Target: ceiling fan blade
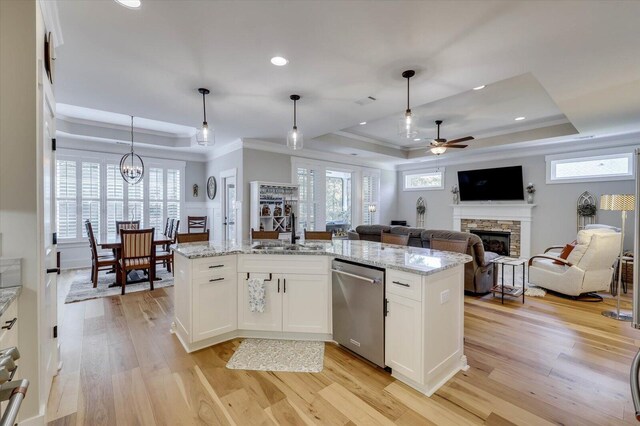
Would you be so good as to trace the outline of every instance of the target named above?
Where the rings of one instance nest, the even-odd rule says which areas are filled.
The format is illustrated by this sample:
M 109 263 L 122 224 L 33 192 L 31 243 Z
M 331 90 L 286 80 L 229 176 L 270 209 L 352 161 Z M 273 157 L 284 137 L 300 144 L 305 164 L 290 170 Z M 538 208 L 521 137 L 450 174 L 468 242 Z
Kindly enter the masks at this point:
M 466 136 L 468 137 L 465 137 L 453 140 L 447 142 L 447 144 L 452 144 L 474 140 L 474 137 L 470 136 Z
M 451 148 L 464 148 L 468 146 L 469 145 L 453 145 L 443 144 L 445 145 L 440 145 L 448 149 Z

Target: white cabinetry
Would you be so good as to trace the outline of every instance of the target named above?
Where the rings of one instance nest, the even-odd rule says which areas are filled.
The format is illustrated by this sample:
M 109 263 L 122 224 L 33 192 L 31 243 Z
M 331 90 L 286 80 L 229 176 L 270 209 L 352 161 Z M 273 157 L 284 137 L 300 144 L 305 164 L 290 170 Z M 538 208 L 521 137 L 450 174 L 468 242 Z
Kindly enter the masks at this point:
M 249 308 L 249 295 L 247 273 L 239 273 L 237 278 L 238 294 L 238 328 L 246 330 L 271 331 L 282 331 L 282 296 L 280 286 L 276 277 L 272 275 L 271 280 L 265 282 L 265 307 L 264 312 L 252 312 Z M 268 279 L 269 274 L 253 273 L 250 277 Z
M 385 364 L 392 368 L 392 375 L 429 396 L 458 371 L 466 367 L 466 359 L 463 354 L 463 294 L 464 272 L 463 265 L 426 276 L 391 270 L 386 270 L 386 291 L 387 315 L 385 321 Z
M 294 185 L 289 183 L 278 183 L 253 181 L 251 185 L 250 222 L 251 228 L 257 231 L 279 231 L 282 239 L 292 231 L 291 213 L 298 215 L 298 185 Z
M 422 306 L 421 302 L 393 294 L 387 294 L 387 316 L 385 320 L 385 363 L 394 371 L 416 381 L 420 381 L 422 372 Z
M 245 330 L 331 334 L 330 307 L 330 278 L 328 274 L 328 259 L 323 256 L 286 256 L 240 255 L 238 269 L 238 328 Z M 265 279 L 266 305 L 264 313 L 251 312 L 249 306 L 248 277 Z M 279 271 L 285 273 L 274 273 L 269 270 Z M 309 273 L 299 273 L 304 271 Z
M 174 329 L 185 346 L 193 350 L 213 344 L 216 338 L 237 330 L 237 295 L 236 272 L 236 255 L 222 256 L 190 260 L 179 255 L 174 256 L 175 264 L 175 320 Z M 223 337 L 220 341 L 227 340 Z
M 0 349 L 4 349 L 18 346 L 18 303 L 16 298 L 0 317 L 1 328 L 0 329 Z

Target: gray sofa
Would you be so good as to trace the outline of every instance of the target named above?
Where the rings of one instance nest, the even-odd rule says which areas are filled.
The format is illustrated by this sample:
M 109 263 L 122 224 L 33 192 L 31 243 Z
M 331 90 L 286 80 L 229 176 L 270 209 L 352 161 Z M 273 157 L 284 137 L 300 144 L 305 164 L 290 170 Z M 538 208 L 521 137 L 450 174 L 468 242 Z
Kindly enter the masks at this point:
M 474 294 L 487 294 L 498 281 L 490 261 L 499 255 L 491 252 L 485 252 L 482 241 L 477 235 L 463 232 L 444 230 L 428 230 L 403 226 L 369 225 L 361 225 L 356 228 L 356 232 L 361 240 L 380 242 L 381 238 L 381 233 L 386 232 L 403 235 L 409 235 L 409 246 L 429 248 L 431 238 L 459 240 L 468 239 L 467 253 L 472 257 L 473 261 L 465 264 L 465 291 Z

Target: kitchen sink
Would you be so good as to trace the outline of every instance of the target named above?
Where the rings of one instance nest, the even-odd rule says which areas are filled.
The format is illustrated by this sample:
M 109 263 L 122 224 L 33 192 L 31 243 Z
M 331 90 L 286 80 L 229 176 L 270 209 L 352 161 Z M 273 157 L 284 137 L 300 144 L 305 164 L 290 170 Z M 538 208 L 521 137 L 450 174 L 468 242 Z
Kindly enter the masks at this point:
M 283 251 L 316 251 L 324 249 L 320 246 L 303 245 L 299 244 L 284 244 L 280 245 L 272 244 L 257 244 L 251 247 L 254 250 L 260 250 Z

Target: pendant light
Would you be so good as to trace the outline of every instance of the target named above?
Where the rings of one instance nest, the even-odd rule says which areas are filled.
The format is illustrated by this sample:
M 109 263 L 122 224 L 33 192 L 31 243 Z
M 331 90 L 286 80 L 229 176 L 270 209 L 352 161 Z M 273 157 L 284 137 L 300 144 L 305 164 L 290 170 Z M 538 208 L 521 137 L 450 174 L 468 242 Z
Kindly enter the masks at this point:
M 407 79 L 407 107 L 404 116 L 400 119 L 398 127 L 398 132 L 400 136 L 408 138 L 414 138 L 417 136 L 418 132 L 414 117 L 410 108 L 410 78 L 415 75 L 415 70 L 407 70 L 402 73 L 402 77 Z
M 294 102 L 293 117 L 293 128 L 288 132 L 287 139 L 287 147 L 293 150 L 298 150 L 303 148 L 303 134 L 298 130 L 297 125 L 297 113 L 296 104 L 300 97 L 301 96 L 293 94 L 289 98 Z
M 212 146 L 215 142 L 215 136 L 214 129 L 209 127 L 207 122 L 206 113 L 206 101 L 205 96 L 209 94 L 211 90 L 204 88 L 199 88 L 198 92 L 202 94 L 203 104 L 203 120 L 202 127 L 197 131 L 196 135 L 196 139 L 199 145 L 204 146 Z
M 131 150 L 121 158 L 120 165 L 120 171 L 123 178 L 126 182 L 132 185 L 136 184 L 141 181 L 144 175 L 144 164 L 140 156 L 134 153 L 133 143 L 134 145 L 133 128 L 133 116 L 131 116 Z

